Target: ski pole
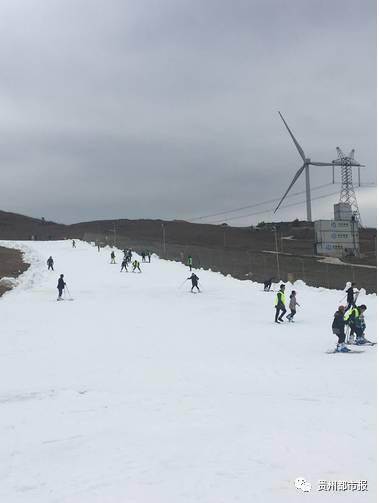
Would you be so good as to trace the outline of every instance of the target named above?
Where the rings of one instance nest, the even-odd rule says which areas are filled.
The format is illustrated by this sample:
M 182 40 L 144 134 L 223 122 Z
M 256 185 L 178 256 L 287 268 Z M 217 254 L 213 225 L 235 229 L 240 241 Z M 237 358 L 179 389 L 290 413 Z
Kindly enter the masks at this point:
M 66 285 L 64 290 L 67 290 L 67 292 L 70 298 L 72 298 L 69 290 L 67 286 L 68 285 Z
M 181 289 L 184 285 L 187 280 L 187 279 L 183 281 L 178 288 L 179 289 Z
M 346 295 L 342 296 L 344 297 L 338 302 L 340 303 L 345 299 Z

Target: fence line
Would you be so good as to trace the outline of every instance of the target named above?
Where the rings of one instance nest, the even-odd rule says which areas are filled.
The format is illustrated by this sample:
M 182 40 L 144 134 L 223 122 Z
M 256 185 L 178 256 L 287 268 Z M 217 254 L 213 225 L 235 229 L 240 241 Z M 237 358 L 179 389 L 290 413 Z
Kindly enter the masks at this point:
M 248 279 L 258 282 L 263 282 L 272 276 L 277 281 L 291 281 L 302 280 L 310 286 L 338 289 L 344 289 L 347 281 L 355 281 L 359 288 L 364 287 L 368 293 L 377 293 L 376 267 L 369 268 L 348 264 L 341 265 L 325 262 L 320 262 L 317 257 L 311 257 L 280 254 L 273 253 L 224 247 L 214 247 L 198 245 L 184 245 L 160 241 L 135 239 L 118 235 L 116 244 L 119 249 L 130 248 L 138 252 L 145 250 L 155 253 L 162 258 L 173 260 L 185 263 L 188 255 L 192 255 L 194 267 L 208 269 L 230 275 L 239 279 Z M 114 242 L 114 236 L 94 233 L 85 233 L 83 239 L 87 241 L 99 243 L 103 246 L 108 244 L 112 246 Z M 280 271 L 280 277 L 278 277 L 278 264 Z

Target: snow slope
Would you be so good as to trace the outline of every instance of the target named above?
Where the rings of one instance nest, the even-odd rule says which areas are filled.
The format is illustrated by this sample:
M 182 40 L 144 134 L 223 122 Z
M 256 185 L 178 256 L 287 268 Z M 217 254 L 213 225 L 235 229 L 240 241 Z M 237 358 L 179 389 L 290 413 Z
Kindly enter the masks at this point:
M 32 265 L 18 280 L 18 286 L 0 299 L 0 503 L 262 503 L 308 501 L 376 502 L 376 347 L 364 348 L 364 354 L 325 354 L 336 342 L 329 325 L 343 292 L 296 285 L 300 307 L 294 324 L 274 325 L 274 293 L 264 293 L 261 284 L 240 281 L 208 271 L 197 271 L 204 293 L 189 294 L 189 281 L 179 288 L 189 273 L 183 265 L 153 257 L 151 264 L 142 264 L 143 274 L 119 273 L 121 251 L 116 265 L 109 265 L 110 248 L 101 250 L 79 241 L 73 250 L 70 241 L 48 242 L 1 242 L 0 245 L 21 248 Z M 368 492 L 319 492 L 318 480 L 368 480 Z M 361 295 L 359 301 L 367 305 L 367 338 L 376 339 L 376 295 Z M 74 302 L 56 302 L 57 277 L 63 272 Z M 314 487 L 307 495 L 294 487 L 294 478 L 304 476 Z M 46 261 L 51 254 L 55 261 L 55 272 L 47 272 Z

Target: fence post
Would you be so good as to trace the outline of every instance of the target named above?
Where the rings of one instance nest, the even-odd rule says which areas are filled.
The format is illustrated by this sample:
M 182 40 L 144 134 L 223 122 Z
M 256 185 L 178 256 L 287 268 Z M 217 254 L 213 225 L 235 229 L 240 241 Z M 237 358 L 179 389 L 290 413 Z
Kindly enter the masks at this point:
M 328 263 L 324 264 L 326 265 L 326 280 L 327 288 L 330 288 L 329 277 L 329 268 Z

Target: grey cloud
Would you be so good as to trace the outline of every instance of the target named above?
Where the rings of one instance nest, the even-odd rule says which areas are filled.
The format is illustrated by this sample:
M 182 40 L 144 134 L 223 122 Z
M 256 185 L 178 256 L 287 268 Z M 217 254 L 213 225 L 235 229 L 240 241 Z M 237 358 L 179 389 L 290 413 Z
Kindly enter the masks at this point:
M 0 191 L 0 208 L 65 221 L 130 215 L 134 217 L 188 217 L 251 204 L 281 196 L 301 161 L 276 112 L 280 108 L 307 154 L 325 162 L 334 158 L 337 144 L 347 151 L 356 147 L 356 157 L 368 166 L 362 178 L 369 182 L 376 180 L 376 5 L 374 1 L 359 2 L 347 0 L 226 1 L 87 1 L 61 0 L 43 1 L 9 0 L 0 6 L 0 103 L 3 112 L 0 121 L 0 159 L 3 167 Z M 335 199 L 314 202 L 314 217 L 327 217 Z M 331 179 L 330 170 L 314 169 L 311 175 L 313 187 Z M 365 221 L 374 225 L 375 200 L 369 197 L 370 204 L 363 207 Z M 304 217 L 303 206 L 281 211 L 277 218 Z M 244 225 L 263 218 L 252 216 L 237 222 Z M 303 190 L 304 182 L 300 179 L 294 190 Z

